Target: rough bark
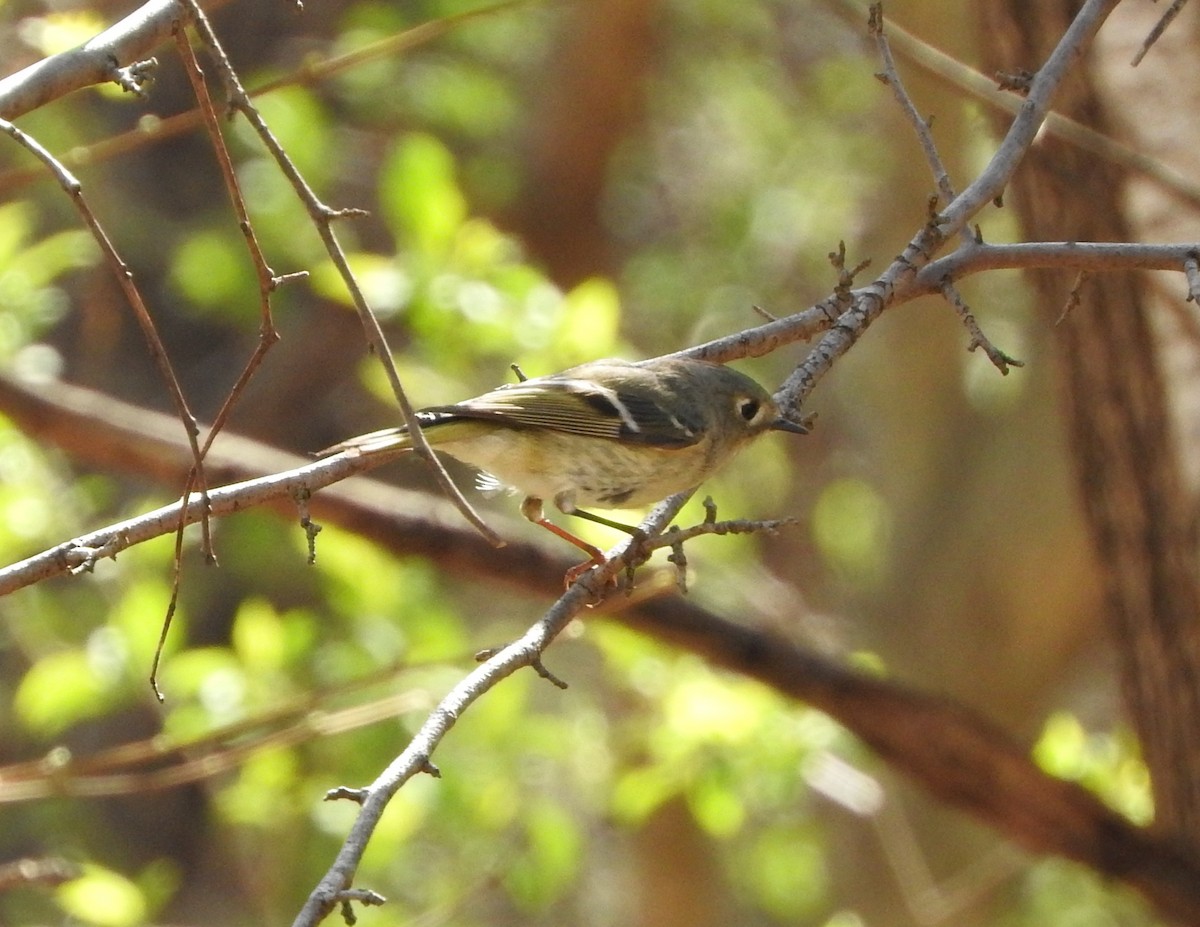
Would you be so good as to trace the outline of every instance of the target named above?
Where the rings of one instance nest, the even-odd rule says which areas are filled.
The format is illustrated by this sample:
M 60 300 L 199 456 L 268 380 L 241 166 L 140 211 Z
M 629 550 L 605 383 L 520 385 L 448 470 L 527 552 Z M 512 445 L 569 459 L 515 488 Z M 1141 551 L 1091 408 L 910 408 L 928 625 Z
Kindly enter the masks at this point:
M 1146 305 L 1144 281 L 1123 273 L 1092 277 L 1079 288 L 1080 302 L 1060 321 L 1074 281 L 1055 271 L 1031 274 L 1047 323 L 1054 326 L 1062 373 L 1063 395 L 1083 506 L 1104 571 L 1105 597 L 1121 661 L 1123 696 L 1152 777 L 1157 829 L 1195 846 L 1200 829 L 1200 707 L 1200 596 L 1196 581 L 1196 526 L 1173 439 L 1168 392 L 1154 330 Z M 1129 240 L 1130 230 L 1122 212 L 1122 190 L 1127 178 L 1116 167 L 1053 137 L 1045 137 L 1030 153 L 1007 199 L 1019 212 L 1028 239 Z M 992 69 L 1010 71 L 1035 67 L 1065 28 L 1078 5 L 1070 0 L 995 0 L 982 7 L 990 37 L 984 56 Z M 1055 108 L 1104 132 L 1110 124 L 1094 81 L 1093 62 L 1085 62 Z

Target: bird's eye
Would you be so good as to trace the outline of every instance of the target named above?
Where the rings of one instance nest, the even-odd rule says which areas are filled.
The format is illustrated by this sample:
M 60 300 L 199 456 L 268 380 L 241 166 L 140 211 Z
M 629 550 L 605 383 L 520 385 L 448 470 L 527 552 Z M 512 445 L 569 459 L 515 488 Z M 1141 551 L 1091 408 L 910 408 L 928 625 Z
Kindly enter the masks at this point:
M 742 397 L 737 402 L 737 411 L 744 421 L 751 422 L 758 416 L 761 406 L 759 401 L 752 397 Z

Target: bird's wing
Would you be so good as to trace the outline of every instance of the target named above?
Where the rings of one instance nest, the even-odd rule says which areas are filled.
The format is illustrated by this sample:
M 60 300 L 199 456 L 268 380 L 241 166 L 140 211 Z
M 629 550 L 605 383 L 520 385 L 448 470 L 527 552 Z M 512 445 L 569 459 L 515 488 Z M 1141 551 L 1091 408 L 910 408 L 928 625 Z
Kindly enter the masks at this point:
M 428 413 L 501 422 L 513 427 L 538 427 L 566 433 L 665 447 L 685 447 L 698 442 L 702 434 L 696 424 L 682 421 L 653 400 L 630 391 L 602 386 L 590 380 L 564 377 L 548 377 L 505 386 L 459 404 L 422 410 Z

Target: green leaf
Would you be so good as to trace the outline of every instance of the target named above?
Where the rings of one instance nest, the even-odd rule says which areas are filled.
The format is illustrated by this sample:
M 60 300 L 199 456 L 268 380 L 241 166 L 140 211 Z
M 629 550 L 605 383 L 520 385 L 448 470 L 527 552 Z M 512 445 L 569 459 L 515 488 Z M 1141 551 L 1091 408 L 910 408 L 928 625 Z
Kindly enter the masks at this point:
M 516 901 L 527 909 L 543 909 L 562 895 L 573 883 L 579 870 L 582 840 L 576 823 L 560 805 L 541 801 L 530 808 L 524 820 L 527 845 L 509 863 L 505 877 L 505 884 Z
M 31 204 L 23 202 L 13 202 L 0 205 L 0 261 L 6 266 L 14 257 L 31 232 L 33 210 Z
M 708 832 L 716 837 L 730 837 L 741 829 L 747 817 L 745 804 L 737 790 L 737 784 L 727 775 L 703 774 L 688 791 L 688 806 L 697 822 Z
M 129 568 L 129 581 L 120 598 L 113 606 L 107 619 L 108 625 L 119 631 L 124 645 L 129 651 L 129 662 L 134 666 L 148 667 L 152 662 L 161 637 L 162 624 L 170 599 L 170 586 L 161 574 L 153 573 L 154 566 L 150 565 L 146 572 Z M 174 653 L 186 635 L 186 612 L 180 607 L 173 617 L 171 629 L 164 646 L 164 655 Z M 124 555 L 123 564 L 128 564 L 145 555 L 145 549 Z
M 640 824 L 669 799 L 678 794 L 682 785 L 674 771 L 659 765 L 634 768 L 620 776 L 617 780 L 611 796 L 612 813 L 618 820 L 632 824 Z
M 73 649 L 50 654 L 39 659 L 22 678 L 15 695 L 14 706 L 17 715 L 29 730 L 45 737 L 53 737 L 82 719 L 98 716 L 113 711 L 110 688 L 95 670 L 84 651 Z
M 846 478 L 830 482 L 822 491 L 815 505 L 812 518 L 812 532 L 817 546 L 830 565 L 861 585 L 880 582 L 884 566 L 880 553 L 887 548 L 886 540 L 890 529 L 891 514 L 884 499 L 872 485 L 860 479 Z
M 388 157 L 381 171 L 380 197 L 386 217 L 394 232 L 424 255 L 440 255 L 446 253 L 467 214 L 466 201 L 456 182 L 454 157 L 440 141 L 430 135 L 412 134 L 400 140 Z
M 412 298 L 414 286 L 411 276 L 401 267 L 394 256 L 358 252 L 347 255 L 347 261 L 365 299 L 382 321 L 402 311 Z M 341 275 L 329 260 L 316 267 L 310 276 L 310 285 L 317 294 L 351 308 L 353 301 Z
M 299 769 L 295 755 L 291 750 L 272 750 L 248 758 L 242 765 L 236 781 L 222 790 L 218 798 L 218 806 L 227 823 L 266 828 L 278 828 L 283 820 L 303 814 L 303 809 L 296 806 L 292 794 L 297 784 Z
M 243 602 L 236 615 L 232 630 L 232 647 L 250 674 L 279 670 L 285 662 L 286 645 L 284 627 L 279 615 L 268 601 L 253 597 Z
M 577 357 L 580 361 L 610 355 L 616 344 L 621 313 L 618 291 L 612 281 L 602 278 L 589 278 L 566 294 L 558 322 L 556 342 L 561 349 Z
M 63 884 L 56 891 L 56 900 L 63 910 L 80 921 L 99 927 L 124 927 L 143 923 L 147 916 L 147 906 L 143 894 L 135 884 L 119 874 L 95 865 L 87 865 L 83 876 Z
M 216 647 L 190 649 L 172 656 L 161 669 L 161 684 L 170 697 L 171 711 L 166 720 L 166 730 L 178 737 L 194 736 L 214 727 L 242 720 L 246 710 L 246 692 L 248 685 L 244 669 L 229 649 Z
M 172 280 L 189 301 L 229 319 L 245 318 L 247 324 L 258 324 L 259 318 L 254 301 L 257 288 L 245 248 L 228 235 L 214 230 L 205 230 L 191 235 L 181 245 L 172 264 Z
M 759 904 L 781 923 L 794 923 L 808 920 L 823 901 L 828 885 L 821 840 L 815 831 L 794 827 L 779 827 L 766 830 L 748 850 L 739 853 L 735 864 L 741 877 L 751 888 Z

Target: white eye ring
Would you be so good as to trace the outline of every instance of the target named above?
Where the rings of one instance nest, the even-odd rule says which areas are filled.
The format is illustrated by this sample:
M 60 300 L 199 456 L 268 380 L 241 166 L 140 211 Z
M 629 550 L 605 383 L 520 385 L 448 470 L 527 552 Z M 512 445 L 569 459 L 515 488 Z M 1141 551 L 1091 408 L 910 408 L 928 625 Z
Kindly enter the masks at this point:
M 760 401 L 753 397 L 744 397 L 738 397 L 735 401 L 735 411 L 740 418 L 747 423 L 751 423 L 758 418 L 761 412 L 762 408 Z

